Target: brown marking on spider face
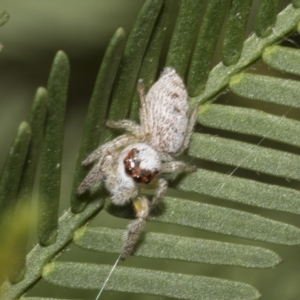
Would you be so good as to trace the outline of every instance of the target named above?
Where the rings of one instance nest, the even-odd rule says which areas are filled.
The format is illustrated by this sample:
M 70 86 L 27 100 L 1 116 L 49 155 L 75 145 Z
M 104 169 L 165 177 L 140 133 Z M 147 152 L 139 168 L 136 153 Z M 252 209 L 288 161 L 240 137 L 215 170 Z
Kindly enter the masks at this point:
M 153 171 L 145 169 L 140 168 L 140 159 L 136 155 L 140 152 L 135 148 L 134 148 L 129 151 L 127 155 L 124 159 L 124 166 L 126 174 L 133 178 L 134 181 L 138 183 L 143 183 L 147 184 L 151 182 L 156 175 L 158 174 L 158 170 L 156 169 Z

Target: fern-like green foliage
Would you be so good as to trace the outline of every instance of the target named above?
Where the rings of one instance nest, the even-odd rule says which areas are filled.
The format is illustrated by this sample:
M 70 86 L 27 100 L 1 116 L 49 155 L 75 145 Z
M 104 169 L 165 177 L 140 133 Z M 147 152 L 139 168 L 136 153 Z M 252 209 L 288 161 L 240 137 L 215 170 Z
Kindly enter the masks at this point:
M 286 117 L 291 108 L 299 112 L 300 84 L 298 80 L 254 74 L 247 71 L 260 58 L 268 67 L 296 76 L 300 75 L 300 50 L 277 45 L 288 34 L 300 28 L 300 1 L 295 0 L 278 14 L 278 0 L 260 1 L 256 17 L 255 32 L 244 42 L 244 35 L 252 1 L 226 0 L 214 1 L 182 0 L 168 49 L 165 65 L 174 67 L 187 83 L 191 106 L 200 105 L 196 127 L 186 157 L 199 167 L 197 172 L 176 179 L 158 211 L 149 218 L 149 222 L 175 224 L 179 232 L 154 232 L 147 230 L 138 244 L 131 260 L 141 257 L 174 261 L 182 266 L 182 272 L 152 269 L 138 264 L 138 258 L 134 267 L 117 265 L 104 290 L 142 294 L 180 299 L 229 299 L 259 299 L 261 282 L 256 281 L 258 286 L 251 286 L 245 278 L 238 281 L 220 275 L 204 276 L 188 266 L 200 268 L 201 263 L 262 269 L 277 266 L 282 260 L 279 253 L 265 248 L 267 242 L 284 246 L 300 244 L 300 229 L 290 223 L 267 218 L 269 209 L 279 214 L 300 215 L 300 176 L 300 121 Z M 86 226 L 87 222 L 99 212 L 121 217 L 130 215 L 130 208 L 120 208 L 110 205 L 105 191 L 101 190 L 92 196 L 77 197 L 76 189 L 89 170 L 81 168 L 81 162 L 97 145 L 115 137 L 117 132 L 105 128 L 105 118 L 116 120 L 127 118 L 137 120 L 139 105 L 136 90 L 137 79 L 143 78 L 147 89 L 154 83 L 161 68 L 160 54 L 165 38 L 166 28 L 173 12 L 174 0 L 147 0 L 142 7 L 134 26 L 127 38 L 122 28 L 117 29 L 104 55 L 89 106 L 74 177 L 70 209 L 58 218 L 58 209 L 61 186 L 61 161 L 63 138 L 63 128 L 69 71 L 67 54 L 60 52 L 56 55 L 50 74 L 47 89 L 38 89 L 28 121 L 21 124 L 9 155 L 0 183 L 0 209 L 2 218 L 13 215 L 17 206 L 30 198 L 40 151 L 41 165 L 39 189 L 38 243 L 25 258 L 26 233 L 11 242 L 19 246 L 14 263 L 6 265 L 8 278 L 2 285 L 1 294 L 4 300 L 26 299 L 45 300 L 51 298 L 31 298 L 23 295 L 42 278 L 47 282 L 62 287 L 98 290 L 111 269 L 111 265 L 58 261 L 54 258 L 72 242 L 86 251 L 115 254 L 116 259 L 120 252 L 125 229 Z M 187 227 L 192 232 L 204 230 L 223 235 L 219 240 L 208 239 L 181 235 L 181 227 Z M 227 88 L 238 100 L 234 106 L 222 102 L 218 99 Z M 258 109 L 256 102 L 277 105 L 282 113 L 276 114 Z M 222 61 L 212 69 L 212 61 L 218 42 L 221 46 Z M 293 187 L 287 187 L 281 178 L 294 181 Z M 1 236 L 14 234 L 2 226 Z M 256 172 L 267 175 L 260 180 L 252 175 Z M 0 11 L 0 25 L 5 22 L 5 14 Z M 229 236 L 249 239 L 248 243 L 239 239 L 229 238 Z M 241 105 L 243 99 L 248 99 L 247 105 Z M 231 166 L 230 174 L 226 174 L 227 166 Z M 285 299 L 294 299 L 287 294 Z M 6 254 L 5 246 L 0 246 Z

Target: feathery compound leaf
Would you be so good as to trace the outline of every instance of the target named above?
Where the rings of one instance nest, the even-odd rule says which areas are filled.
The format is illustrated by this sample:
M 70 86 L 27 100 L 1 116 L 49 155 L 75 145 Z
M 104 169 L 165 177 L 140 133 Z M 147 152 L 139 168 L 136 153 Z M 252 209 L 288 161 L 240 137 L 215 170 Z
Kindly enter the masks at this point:
M 106 286 L 106 290 L 110 290 L 144 294 L 160 295 L 179 299 L 200 300 L 219 299 L 222 294 L 222 299 L 226 300 L 241 299 L 257 299 L 261 296 L 254 288 L 246 284 L 220 279 L 211 278 L 202 276 L 196 276 L 134 268 L 122 267 L 117 267 L 111 277 Z M 44 268 L 43 277 L 48 282 L 65 287 L 91 289 L 99 289 L 99 283 L 104 281 L 112 266 L 91 264 L 55 262 L 49 264 Z
M 271 46 L 296 28 L 300 19 L 300 10 L 290 5 L 280 15 L 276 16 L 278 0 L 261 1 L 257 21 L 257 31 L 263 38 L 253 35 L 242 45 L 242 38 L 245 28 L 251 1 L 222 0 L 208 2 L 189 74 L 189 88 L 195 97 L 191 99 L 191 104 L 211 101 L 229 85 L 233 92 L 244 97 L 299 108 L 297 97 L 300 85 L 296 81 L 239 73 L 263 56 L 266 63 L 275 68 L 293 74 L 299 74 L 296 64 L 298 52 Z M 40 233 L 41 242 L 48 247 L 36 246 L 28 256 L 26 273 L 23 281 L 13 285 L 5 281 L 3 300 L 14 300 L 20 297 L 42 276 L 50 283 L 71 288 L 98 289 L 107 277 L 112 266 L 75 263 L 47 263 L 69 243 L 73 237 L 75 243 L 87 250 L 103 251 L 118 254 L 122 246 L 122 237 L 124 230 L 101 228 L 78 228 L 102 208 L 102 202 L 81 202 L 76 198 L 71 199 L 73 214 L 70 210 L 60 218 L 58 235 L 55 243 L 60 176 L 53 167 L 61 165 L 60 156 L 54 151 L 61 152 L 62 126 L 65 100 L 59 103 L 57 125 L 52 142 L 50 137 L 44 149 L 50 149 L 51 180 L 42 178 L 42 188 L 51 206 L 44 211 L 46 220 Z M 129 36 L 116 83 L 109 118 L 118 120 L 127 117 L 130 109 L 130 117 L 138 119 L 138 97 L 132 102 L 137 78 L 144 78 L 147 89 L 154 80 L 172 0 L 147 0 L 143 6 L 133 30 Z M 166 197 L 162 203 L 163 213 L 150 217 L 151 221 L 164 222 L 260 241 L 285 245 L 300 245 L 300 229 L 294 226 L 238 210 L 176 198 Z M 110 290 L 187 299 L 257 299 L 260 295 L 255 289 L 246 284 L 220 279 L 134 268 L 126 268 L 117 266 L 105 289 Z M 144 257 L 186 261 L 196 263 L 204 263 L 263 268 L 273 266 L 280 262 L 280 258 L 272 251 L 257 247 L 149 232 L 136 247 L 135 255 Z M 173 183 L 173 187 L 186 191 L 274 210 L 300 214 L 300 191 L 200 169 Z M 222 138 L 201 134 L 194 134 L 188 154 L 199 158 L 267 173 L 276 176 L 299 179 L 299 159 L 296 155 Z M 299 121 L 290 120 L 255 110 L 221 105 L 203 105 L 198 116 L 198 121 L 205 126 L 246 134 L 264 137 L 299 147 Z M 124 44 L 124 33 L 120 28 L 111 42 L 97 79 L 89 110 L 95 110 L 88 117 L 73 187 L 73 196 L 85 172 L 79 165 L 87 153 L 96 147 L 103 125 L 108 100 Z M 202 1 L 182 0 L 180 9 L 168 56 L 167 62 L 184 76 L 201 19 Z M 51 72 L 52 88 L 49 80 L 49 99 L 65 99 L 68 65 L 66 56 L 56 73 Z M 223 61 L 209 73 L 216 46 L 228 8 L 229 12 L 222 51 Z M 49 106 L 49 116 L 53 113 L 54 107 Z M 113 137 L 113 132 L 109 131 L 106 137 Z M 110 205 L 107 210 L 112 213 L 114 208 Z M 46 298 L 26 298 L 37 300 L 46 300 Z M 242 19 L 234 19 L 239 13 Z M 46 173 L 42 165 L 42 177 Z
M 51 70 L 48 83 L 48 92 L 49 98 L 48 111 L 45 128 L 45 136 L 42 149 L 41 174 L 40 186 L 39 219 L 38 231 L 40 244 L 45 246 L 54 243 L 57 235 L 58 209 L 60 194 L 62 153 L 63 141 L 63 131 L 66 101 L 69 72 L 69 64 L 67 56 L 60 50 L 54 60 Z
M 79 213 L 85 208 L 88 200 L 84 196 L 79 198 L 76 194 L 79 184 L 87 174 L 88 170 L 82 167 L 82 161 L 86 158 L 88 154 L 98 146 L 100 137 L 104 138 L 105 124 L 105 119 L 107 111 L 109 99 L 116 74 L 123 51 L 125 40 L 125 31 L 120 27 L 115 33 L 108 46 L 101 65 L 96 81 L 92 96 L 90 101 L 87 115 L 83 133 L 83 136 L 80 148 L 74 177 L 71 201 L 71 205 L 73 213 Z
M 219 242 L 211 240 L 207 240 L 171 235 L 147 232 L 134 253 L 135 256 L 140 256 L 167 259 L 174 259 L 195 262 L 232 265 L 238 266 L 262 268 L 273 266 L 281 262 L 280 258 L 275 252 L 258 247 L 239 245 Z M 75 244 L 85 249 L 102 252 L 119 253 L 122 246 L 122 238 L 126 232 L 125 230 L 102 228 L 91 228 L 83 227 L 75 232 L 74 239 Z
M 235 132 L 257 136 L 265 137 L 271 140 L 277 141 L 295 146 L 300 147 L 300 139 L 291 138 L 291 136 L 295 137 L 300 136 L 300 122 L 286 118 L 273 115 L 258 110 L 217 104 L 205 104 L 200 107 L 198 118 L 198 122 L 203 125 L 209 127 Z

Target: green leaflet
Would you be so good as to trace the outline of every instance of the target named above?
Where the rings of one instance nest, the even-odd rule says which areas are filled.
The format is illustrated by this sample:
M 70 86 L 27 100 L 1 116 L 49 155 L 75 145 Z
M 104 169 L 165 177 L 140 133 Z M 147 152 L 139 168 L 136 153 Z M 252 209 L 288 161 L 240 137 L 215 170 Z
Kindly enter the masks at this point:
M 252 0 L 246 0 L 242 1 L 238 0 L 232 0 L 229 8 L 228 17 L 225 26 L 225 30 L 223 43 L 222 48 L 222 62 L 226 65 L 231 65 L 237 63 L 240 57 L 242 51 L 248 16 L 250 12 Z
M 164 204 L 166 213 L 157 216 L 153 216 L 151 219 L 156 221 L 188 226 L 195 228 L 203 229 L 225 234 L 251 239 L 274 243 L 290 245 L 296 245 L 300 244 L 300 229 L 294 226 L 284 223 L 271 220 L 254 214 L 212 205 L 201 203 L 197 203 L 192 201 L 175 198 L 165 197 Z
M 274 27 L 277 15 L 278 5 L 279 1 L 277 0 L 261 0 L 259 3 L 257 15 L 256 20 L 256 29 L 255 31 L 258 37 L 265 37 L 272 33 L 273 27 Z
M 196 276 L 149 270 L 145 269 L 131 268 L 118 266 L 112 275 L 106 286 L 106 290 L 110 290 L 144 294 L 161 295 L 178 299 L 201 300 L 217 299 L 221 295 L 223 300 L 245 299 L 257 299 L 261 296 L 254 288 L 246 284 L 226 280 L 200 276 Z M 81 263 L 72 263 L 54 262 L 47 265 L 44 269 L 43 274 L 43 278 L 49 282 L 56 285 L 73 288 L 95 289 L 99 289 L 99 284 L 104 281 L 112 266 Z
M 6 161 L 3 172 L 1 176 L 0 187 L 0 216 L 2 219 L 5 214 L 11 214 L 14 210 L 16 204 L 17 196 L 18 189 L 22 174 L 22 172 L 27 154 L 31 136 L 31 130 L 30 125 L 26 122 L 22 122 L 19 127 L 15 138 L 11 147 L 10 152 Z
M 282 72 L 286 72 L 291 74 L 300 75 L 300 50 L 296 49 L 285 47 L 274 45 L 276 46 L 271 46 L 266 48 L 263 53 L 262 58 L 265 63 L 271 67 Z
M 175 27 L 172 34 L 166 62 L 166 66 L 171 66 L 175 68 L 177 72 L 180 76 L 184 77 L 193 48 L 198 31 L 201 20 L 201 14 L 203 10 L 204 4 L 204 0 L 181 0 L 180 7 L 176 21 Z
M 58 209 L 60 196 L 61 173 L 63 138 L 63 131 L 67 94 L 67 90 L 69 74 L 69 62 L 65 52 L 59 51 L 54 60 L 48 80 L 48 110 L 45 127 L 45 135 L 42 147 L 41 169 L 39 209 L 40 209 L 38 230 L 39 242 L 45 246 L 54 243 L 57 235 L 58 217 Z
M 300 180 L 300 156 L 282 151 L 275 150 L 257 145 L 254 145 L 247 143 L 219 137 L 207 134 L 194 133 L 192 137 L 188 152 L 190 156 L 206 160 L 244 168 L 280 177 L 291 179 Z
M 32 196 L 35 177 L 39 159 L 44 127 L 47 108 L 47 91 L 43 88 L 38 88 L 35 95 L 28 119 L 28 123 L 30 124 L 32 134 L 25 163 L 22 171 L 22 175 L 19 186 L 17 207 L 22 211 L 26 208 L 28 214 L 32 216 L 27 219 L 29 220 L 24 220 L 22 225 L 25 230 L 30 228 L 29 219 L 31 219 L 33 214 L 30 210 L 30 203 Z M 13 262 L 13 267 L 9 279 L 15 283 L 23 279 L 26 270 L 25 266 L 26 264 L 27 244 L 28 236 L 26 231 L 22 236 L 18 238 L 18 254 Z
M 202 169 L 196 170 L 198 171 L 187 176 L 176 185 L 176 187 L 185 191 L 190 191 L 226 200 L 234 201 L 259 207 L 300 214 L 300 192 L 296 190 L 269 184 L 261 183 L 257 181 L 245 179 L 233 176 L 226 175 L 215 172 Z
M 285 106 L 299 108 L 300 106 L 299 96 L 300 90 L 300 82 L 298 81 L 272 77 L 270 76 L 257 75 L 244 73 L 232 77 L 229 84 L 229 89 L 234 93 L 238 95 L 252 100 L 256 100 L 261 101 L 283 105 Z
M 222 27 L 230 2 L 229 0 L 222 0 L 218 1 L 208 1 L 206 10 L 204 15 L 196 45 L 193 53 L 187 81 L 187 86 L 190 96 L 197 96 L 204 90 L 206 82 L 208 78 L 212 65 L 212 60 L 213 56 L 219 37 Z
M 300 147 L 300 139 L 290 137 L 295 137 L 300 136 L 300 122 L 298 121 L 266 113 L 258 110 L 218 104 L 206 104 L 202 106 L 201 105 L 197 121 L 201 124 L 205 126 L 239 133 L 252 135 L 256 136 L 265 137 L 271 140 L 277 141 L 295 146 Z
M 155 233 L 151 232 L 147 232 L 144 237 L 136 248 L 134 255 L 154 258 L 182 260 L 186 261 L 204 263 L 232 265 L 239 266 L 261 268 L 270 267 L 278 264 L 281 260 L 277 254 L 269 250 L 263 248 L 243 245 L 232 244 L 203 239 L 189 238 L 181 236 Z M 123 245 L 122 238 L 127 231 L 123 230 L 106 228 L 95 228 L 83 227 L 75 232 L 74 239 L 74 243 L 84 249 L 102 252 L 119 253 Z

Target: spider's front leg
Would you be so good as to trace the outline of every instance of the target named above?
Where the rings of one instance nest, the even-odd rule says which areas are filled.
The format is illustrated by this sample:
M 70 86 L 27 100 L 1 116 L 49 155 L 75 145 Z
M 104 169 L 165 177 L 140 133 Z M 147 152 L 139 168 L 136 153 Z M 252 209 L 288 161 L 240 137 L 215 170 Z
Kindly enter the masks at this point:
M 123 147 L 123 146 L 132 142 L 136 140 L 137 139 L 133 136 L 128 135 L 124 134 L 111 141 L 104 144 L 100 146 L 96 149 L 90 154 L 88 156 L 82 163 L 83 167 L 102 157 L 105 153 L 109 152 L 113 152 L 117 149 Z
M 192 172 L 196 170 L 196 168 L 185 163 L 180 161 L 170 161 L 172 162 L 167 162 L 163 164 L 162 165 L 160 171 L 161 174 L 171 173 Z M 161 200 L 164 196 L 168 187 L 168 183 L 167 182 L 164 178 L 160 178 L 158 181 L 158 187 L 155 192 L 152 199 L 151 205 L 151 209 L 153 209 Z
M 164 196 L 168 187 L 168 183 L 164 178 L 160 178 L 158 181 L 158 188 L 156 189 L 154 194 L 152 198 L 151 205 L 151 210 L 157 206 L 158 204 Z
M 162 164 L 160 172 L 163 173 L 177 173 L 186 172 L 188 173 L 196 171 L 196 167 L 188 164 L 181 161 L 170 161 L 172 162 L 167 162 L 163 164 Z
M 149 214 L 149 207 L 147 198 L 144 196 L 140 196 L 132 200 L 136 214 L 137 219 L 131 222 L 128 226 L 128 230 L 125 236 L 124 243 L 124 245 L 121 256 L 121 259 L 124 260 L 133 252 L 134 248 L 135 245 L 143 228 L 146 221 L 146 219 Z

